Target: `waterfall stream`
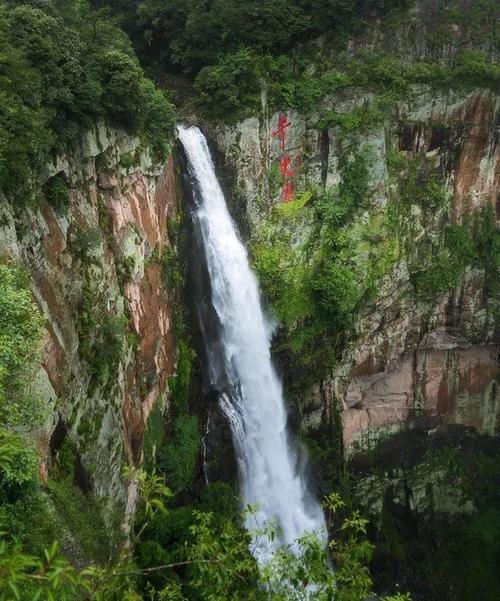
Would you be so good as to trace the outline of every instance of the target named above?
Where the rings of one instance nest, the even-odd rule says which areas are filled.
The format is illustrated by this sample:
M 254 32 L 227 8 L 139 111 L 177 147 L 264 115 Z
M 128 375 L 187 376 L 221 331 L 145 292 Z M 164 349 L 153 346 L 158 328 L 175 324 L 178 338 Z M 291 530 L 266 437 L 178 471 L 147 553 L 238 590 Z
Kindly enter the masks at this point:
M 287 431 L 287 417 L 284 404 L 281 383 L 273 367 L 270 352 L 271 325 L 265 316 L 261 305 L 257 280 L 250 267 L 246 250 L 237 233 L 235 225 L 229 214 L 223 193 L 217 179 L 206 140 L 199 128 L 178 126 L 178 135 L 184 150 L 194 199 L 193 220 L 205 257 L 211 291 L 211 303 L 219 324 L 220 335 L 217 344 L 206 333 L 204 342 L 207 350 L 209 378 L 218 395 L 219 404 L 230 425 L 238 464 L 242 500 L 244 504 L 256 507 L 255 513 L 248 515 L 246 526 L 251 531 L 273 521 L 279 533 L 272 543 L 264 537 L 255 537 L 251 551 L 260 562 L 265 562 L 279 545 L 293 545 L 304 532 L 315 531 L 324 537 L 324 518 L 320 505 L 309 492 L 293 444 Z

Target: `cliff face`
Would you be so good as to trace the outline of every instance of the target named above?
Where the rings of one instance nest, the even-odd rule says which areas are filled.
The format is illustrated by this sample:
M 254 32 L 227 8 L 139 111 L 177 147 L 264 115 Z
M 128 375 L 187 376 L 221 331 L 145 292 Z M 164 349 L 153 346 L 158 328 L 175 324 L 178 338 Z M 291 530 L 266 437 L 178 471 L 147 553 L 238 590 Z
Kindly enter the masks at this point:
M 348 449 L 367 440 L 423 414 L 448 422 L 469 425 L 489 434 L 498 431 L 498 350 L 492 306 L 498 301 L 487 296 L 484 268 L 469 266 L 455 288 L 426 299 L 417 297 L 410 276 L 411 252 L 403 252 L 387 274 L 378 281 L 375 297 L 362 304 L 356 313 L 349 339 L 330 375 L 307 392 L 301 408 L 305 428 L 314 428 L 331 414 L 340 401 L 344 442 Z M 443 223 L 462 224 L 473 214 L 490 204 L 495 207 L 499 178 L 498 161 L 499 151 L 495 135 L 498 100 L 492 92 L 478 90 L 465 94 L 430 94 L 424 89 L 415 89 L 413 105 L 400 103 L 391 118 L 353 138 L 369 157 L 368 175 L 371 204 L 368 213 L 377 214 L 387 206 L 392 195 L 399 203 L 391 157 L 394 152 L 423 161 L 428 171 L 434 169 L 443 175 L 448 202 L 428 220 L 416 201 L 407 209 L 413 224 L 411 236 L 416 247 L 427 238 L 442 236 Z M 218 127 L 215 137 L 218 147 L 235 173 L 235 192 L 241 203 L 246 200 L 246 215 L 252 237 L 266 218 L 272 205 L 281 202 L 280 190 L 273 190 L 268 174 L 280 161 L 279 140 L 271 135 L 278 127 L 279 114 L 268 117 L 264 115 L 231 126 Z M 298 166 L 295 182 L 298 191 L 334 186 L 341 178 L 338 167 L 346 136 L 338 127 L 320 131 L 314 127 L 317 117 L 290 112 L 285 115 L 290 123 L 287 130 L 287 148 L 293 164 Z M 345 97 L 330 101 L 336 111 L 347 112 L 363 103 L 363 99 Z M 309 226 L 306 219 L 296 227 L 295 239 L 300 238 Z M 430 420 L 429 427 L 435 427 L 435 420 Z
M 498 234 L 499 149 L 496 128 L 500 100 L 490 89 L 440 92 L 413 85 L 410 101 L 399 101 L 382 120 L 357 127 L 355 119 L 373 100 L 371 93 L 343 92 L 325 100 L 315 115 L 286 111 L 285 152 L 278 137 L 280 115 L 265 113 L 230 126 L 215 126 L 212 134 L 235 197 L 234 215 L 244 223 L 263 290 L 281 322 L 276 349 L 296 427 L 308 445 L 321 492 L 339 489 L 370 519 L 369 536 L 375 547 L 373 572 L 379 594 L 392 589 L 395 583 L 418 599 L 442 599 L 460 580 L 448 569 L 450 557 L 462 564 L 479 562 L 484 553 L 494 553 L 486 534 L 495 529 L 496 474 L 500 421 L 498 308 Z M 345 208 L 360 189 L 369 201 L 346 219 Z M 314 307 L 319 289 L 327 306 L 336 308 L 318 321 Z M 334 110 L 338 125 L 323 127 L 318 116 Z M 291 161 L 293 177 L 279 177 L 284 153 Z M 291 181 L 295 188 L 293 202 L 283 204 L 284 188 Z M 470 542 L 481 522 L 486 532 Z M 318 267 L 327 255 L 325 271 Z
M 50 420 L 37 435 L 41 476 L 44 480 L 65 439 L 70 440 L 76 451 L 75 482 L 84 489 L 93 491 L 108 501 L 108 509 L 133 510 L 136 493 L 134 483 L 125 483 L 120 475 L 124 465 L 137 466 L 141 460 L 143 438 L 147 419 L 154 403 L 167 404 L 167 380 L 175 372 L 175 346 L 172 323 L 172 296 L 165 279 L 169 219 L 175 219 L 178 189 L 172 158 L 166 165 L 156 164 L 137 139 L 101 123 L 84 135 L 72 153 L 59 157 L 48 167 L 43 188 L 45 196 L 36 208 L 16 214 L 15 203 L 1 202 L 0 253 L 23 263 L 32 277 L 34 297 L 46 321 L 46 337 L 41 368 L 37 378 L 37 389 L 53 409 Z

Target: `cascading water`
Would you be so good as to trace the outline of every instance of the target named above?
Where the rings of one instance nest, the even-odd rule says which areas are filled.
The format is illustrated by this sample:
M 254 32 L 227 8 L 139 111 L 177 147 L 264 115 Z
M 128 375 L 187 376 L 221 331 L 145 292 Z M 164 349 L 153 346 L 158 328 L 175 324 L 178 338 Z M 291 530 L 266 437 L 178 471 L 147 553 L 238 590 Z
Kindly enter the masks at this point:
M 212 347 L 213 341 L 205 334 L 210 379 L 215 389 L 224 380 L 224 388 L 219 395 L 219 404 L 230 424 L 238 463 L 242 499 L 245 503 L 257 507 L 256 512 L 247 518 L 247 529 L 253 530 L 272 522 L 278 527 L 278 535 L 272 543 L 264 537 L 254 539 L 252 551 L 260 563 L 268 560 L 279 545 L 289 545 L 293 548 L 296 540 L 306 532 L 315 531 L 324 538 L 324 517 L 319 504 L 309 493 L 288 436 L 281 383 L 274 370 L 270 354 L 271 328 L 265 317 L 261 306 L 257 281 L 250 267 L 245 247 L 239 239 L 215 173 L 207 143 L 198 127 L 179 127 L 178 134 L 185 152 L 195 203 L 193 219 L 204 252 L 211 290 L 211 302 L 219 324 L 220 337 L 217 353 Z

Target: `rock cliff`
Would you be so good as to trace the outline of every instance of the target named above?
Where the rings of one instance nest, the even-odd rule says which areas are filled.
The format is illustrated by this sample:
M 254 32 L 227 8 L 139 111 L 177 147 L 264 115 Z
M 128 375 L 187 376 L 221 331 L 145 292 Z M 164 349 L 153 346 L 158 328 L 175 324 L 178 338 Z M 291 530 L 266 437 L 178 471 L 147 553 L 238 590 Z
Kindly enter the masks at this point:
M 340 403 L 342 414 L 344 443 L 348 448 L 377 434 L 380 429 L 392 429 L 422 413 L 438 416 L 445 421 L 469 425 L 489 434 L 498 431 L 498 347 L 492 306 L 499 301 L 486 295 L 485 269 L 469 266 L 455 287 L 426 300 L 416 297 L 410 276 L 411 250 L 401 255 L 387 274 L 378 281 L 376 296 L 358 307 L 349 339 L 330 375 L 311 388 L 301 408 L 303 424 L 312 429 Z M 400 103 L 385 123 L 352 137 L 369 157 L 368 173 L 371 204 L 368 212 L 376 213 L 388 205 L 391 195 L 401 204 L 394 182 L 391 153 L 414 157 L 442 174 L 448 200 L 429 224 L 415 198 L 410 200 L 414 228 L 411 234 L 416 245 L 427 237 L 442 235 L 443 223 L 462 224 L 473 213 L 489 205 L 495 208 L 499 179 L 496 121 L 498 113 L 498 98 L 489 90 L 475 90 L 469 93 L 432 94 L 424 89 L 415 89 L 413 104 Z M 280 161 L 280 141 L 271 135 L 278 127 L 278 113 L 268 117 L 264 114 L 233 125 L 218 127 L 214 135 L 216 143 L 227 164 L 234 170 L 234 191 L 240 203 L 246 203 L 246 218 L 252 237 L 266 219 L 272 206 L 281 201 L 279 188 L 273 187 L 269 175 Z M 295 179 L 298 192 L 334 186 L 341 178 L 338 167 L 346 136 L 339 128 L 317 129 L 317 115 L 305 116 L 291 110 L 285 114 L 289 122 L 287 148 L 294 164 L 299 166 Z M 343 98 L 329 101 L 336 111 L 349 112 L 363 100 Z M 297 226 L 296 238 L 309 225 L 304 221 Z
M 339 488 L 370 519 L 369 534 L 376 547 L 373 567 L 378 593 L 393 589 L 394 584 L 422 599 L 446 598 L 449 575 L 445 577 L 450 554 L 459 562 L 476 562 L 488 545 L 480 535 L 472 544 L 468 534 L 484 518 L 487 524 L 497 499 L 492 466 L 497 462 L 500 424 L 499 361 L 498 214 L 499 152 L 497 133 L 499 99 L 492 89 L 476 89 L 444 92 L 413 85 L 410 101 L 398 101 L 380 122 L 370 122 L 364 109 L 362 127 L 356 127 L 355 115 L 372 102 L 372 96 L 344 92 L 326 100 L 315 115 L 286 111 L 286 153 L 294 167 L 294 201 L 282 203 L 285 178 L 279 176 L 283 153 L 278 136 L 280 114 L 268 115 L 264 104 L 262 114 L 231 125 L 214 126 L 212 136 L 235 200 L 234 216 L 243 223 L 263 289 L 281 324 L 276 341 L 277 361 L 284 376 L 294 425 L 308 445 L 321 492 Z M 344 208 L 360 188 L 370 200 L 346 221 Z M 325 252 L 329 252 L 324 280 L 314 279 Z M 337 123 L 324 127 L 319 115 L 334 110 Z M 323 214 L 340 224 L 336 230 L 322 223 Z M 320 290 L 320 320 L 313 311 Z M 333 305 L 336 310 L 324 316 L 323 305 Z M 354 168 L 363 160 L 367 170 Z
M 106 500 L 109 511 L 133 511 L 136 493 L 134 483 L 123 481 L 121 474 L 123 466 L 138 466 L 141 460 L 146 423 L 153 405 L 168 403 L 168 378 L 175 373 L 176 355 L 172 321 L 173 294 L 165 278 L 169 223 L 175 220 L 179 189 L 172 158 L 164 165 L 155 162 L 140 140 L 99 122 L 93 130 L 86 132 L 73 150 L 56 158 L 47 168 L 37 206 L 17 213 L 15 203 L 3 199 L 1 204 L 0 253 L 23 264 L 31 276 L 34 297 L 46 321 L 46 333 L 42 364 L 35 385 L 52 409 L 50 419 L 37 435 L 41 476 L 44 480 L 65 439 L 70 440 L 76 451 L 75 481 L 81 488 L 91 490 Z

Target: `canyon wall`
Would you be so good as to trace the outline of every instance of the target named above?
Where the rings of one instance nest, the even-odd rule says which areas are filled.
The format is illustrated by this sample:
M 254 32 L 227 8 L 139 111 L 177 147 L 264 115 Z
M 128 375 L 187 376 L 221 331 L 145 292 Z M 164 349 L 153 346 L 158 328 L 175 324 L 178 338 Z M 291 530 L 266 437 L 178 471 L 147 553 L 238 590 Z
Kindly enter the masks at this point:
M 499 425 L 498 364 L 498 340 L 492 306 L 499 300 L 489 298 L 485 291 L 485 270 L 469 266 L 456 288 L 423 300 L 416 296 L 409 275 L 409 257 L 403 256 L 378 283 L 376 297 L 363 304 L 357 311 L 349 340 L 331 374 L 307 392 L 301 406 L 302 421 L 306 428 L 314 428 L 340 403 L 344 442 L 348 450 L 380 434 L 380 430 L 393 430 L 417 415 L 436 416 L 447 422 L 470 425 L 482 432 L 496 433 Z M 487 90 L 476 90 L 466 94 L 432 94 L 423 89 L 415 89 L 413 105 L 399 104 L 395 115 L 358 137 L 357 143 L 369 156 L 370 211 L 377 212 L 387 204 L 394 187 L 387 155 L 392 151 L 423 158 L 427 166 L 443 174 L 448 196 L 447 206 L 427 224 L 416 202 L 410 208 L 415 244 L 427 234 L 438 236 L 443 227 L 443 219 L 450 223 L 463 223 L 471 213 L 491 204 L 496 209 L 499 174 L 496 129 L 499 101 L 495 94 Z M 214 132 L 215 141 L 230 168 L 235 171 L 234 190 L 239 203 L 244 203 L 251 238 L 273 206 L 281 201 L 279 188 L 273 190 L 268 174 L 280 160 L 279 140 L 271 135 L 278 127 L 279 114 L 268 117 L 264 114 L 229 127 L 221 126 Z M 317 117 L 287 111 L 287 145 L 293 164 L 299 166 L 295 180 L 298 195 L 306 189 L 329 188 L 340 180 L 338 165 L 344 137 L 338 129 L 319 130 L 314 127 Z M 363 98 L 331 100 L 334 110 L 347 112 L 363 103 Z M 308 226 L 305 221 L 297 226 L 297 239 Z
M 500 414 L 498 227 L 499 152 L 498 139 L 498 94 L 487 88 L 442 91 L 414 84 L 409 100 L 397 102 L 381 121 L 370 122 L 364 109 L 374 101 L 371 92 L 344 91 L 324 100 L 315 115 L 286 110 L 285 152 L 292 166 L 293 177 L 279 176 L 284 152 L 278 136 L 280 113 L 268 114 L 264 103 L 261 114 L 232 125 L 216 125 L 209 130 L 220 157 L 220 170 L 234 197 L 234 216 L 243 226 L 265 296 L 281 324 L 276 333 L 276 361 L 284 377 L 292 424 L 307 445 L 320 496 L 336 489 L 369 519 L 369 536 L 375 547 L 373 567 L 377 592 L 411 589 L 415 599 L 445 599 L 452 579 L 447 568 L 451 555 L 457 563 L 474 565 L 485 554 L 495 553 L 487 538 L 495 528 L 494 508 L 498 502 L 494 465 L 498 465 Z M 329 235 L 340 250 L 329 256 L 336 307 L 350 307 L 329 327 L 314 318 L 315 280 L 309 276 L 320 262 Z M 322 214 L 342 215 L 348 195 L 358 184 L 354 167 L 361 156 L 365 162 L 368 203 L 334 231 L 321 224 Z M 323 127 L 319 116 L 335 110 L 338 125 Z M 294 200 L 284 204 L 283 187 L 293 181 Z M 318 323 L 329 336 L 314 334 L 304 346 L 301 342 Z M 351 303 L 353 281 L 366 291 Z M 447 240 L 460 233 L 459 242 L 447 249 Z M 355 119 L 361 114 L 367 121 L 357 128 Z M 470 258 L 454 271 L 469 248 Z M 485 591 L 494 590 L 494 584 L 485 584 Z M 459 586 L 469 586 L 465 577 Z
M 75 483 L 86 492 L 91 491 L 106 501 L 108 511 L 133 511 L 136 497 L 136 483 L 122 479 L 122 467 L 140 465 L 147 419 L 153 405 L 158 402 L 164 409 L 168 401 L 168 378 L 175 373 L 176 352 L 172 320 L 173 293 L 167 283 L 169 248 L 169 223 L 175 219 L 179 188 L 172 158 L 165 165 L 155 162 L 138 138 L 131 137 L 123 131 L 98 123 L 92 130 L 85 133 L 74 149 L 48 165 L 36 207 L 16 211 L 16 202 L 3 199 L 0 205 L 0 253 L 4 260 L 13 260 L 24 265 L 31 278 L 34 298 L 46 322 L 43 362 L 36 379 L 35 387 L 52 409 L 45 427 L 35 434 L 39 450 L 41 479 L 46 479 L 64 441 L 68 439 L 76 452 Z

